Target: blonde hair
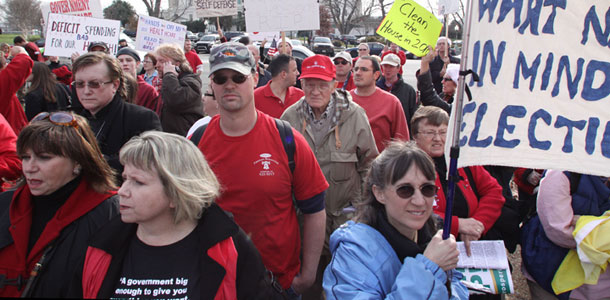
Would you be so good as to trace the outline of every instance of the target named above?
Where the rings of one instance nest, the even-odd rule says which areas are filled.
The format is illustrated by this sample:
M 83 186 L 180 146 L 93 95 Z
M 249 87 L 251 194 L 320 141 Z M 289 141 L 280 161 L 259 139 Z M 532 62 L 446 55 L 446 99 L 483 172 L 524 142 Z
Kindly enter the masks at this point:
M 211 205 L 220 194 L 220 184 L 201 152 L 192 142 L 179 135 L 157 131 L 148 131 L 132 138 L 121 148 L 119 156 L 120 162 L 124 165 L 129 164 L 143 170 L 156 171 L 164 187 L 165 195 L 176 205 L 173 212 L 175 224 L 185 220 L 195 220 L 200 218 L 203 210 Z
M 179 69 L 183 72 L 187 72 L 192 73 L 193 71 L 189 63 L 186 59 L 183 49 L 179 46 L 175 44 L 163 44 L 156 48 L 154 54 L 157 59 L 162 56 L 169 58 L 179 63 Z

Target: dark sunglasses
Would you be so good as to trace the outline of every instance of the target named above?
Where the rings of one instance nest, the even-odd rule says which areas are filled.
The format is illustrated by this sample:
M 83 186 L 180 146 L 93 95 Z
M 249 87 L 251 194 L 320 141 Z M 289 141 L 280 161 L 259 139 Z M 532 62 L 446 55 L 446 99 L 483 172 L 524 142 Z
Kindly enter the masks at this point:
M 396 193 L 400 198 L 407 199 L 413 196 L 415 192 L 415 188 L 412 185 L 408 184 L 407 184 L 399 186 L 396 190 Z M 419 189 L 423 196 L 428 197 L 433 197 L 436 195 L 438 188 L 436 185 L 430 183 L 426 183 L 419 187 Z
M 249 76 L 250 75 L 236 74 L 230 77 L 233 82 L 237 84 L 239 84 L 244 83 Z M 224 84 L 228 81 L 229 77 L 227 76 L 215 75 L 212 79 L 213 82 L 219 85 L 223 85 Z
M 335 60 L 334 63 L 336 65 L 343 64 L 341 65 L 346 65 L 349 63 L 345 60 Z
M 214 94 L 210 93 L 204 93 L 204 96 L 210 97 L 214 98 Z
M 52 124 L 64 126 L 71 126 L 78 130 L 78 124 L 73 114 L 69 112 L 51 112 L 53 113 L 45 112 L 41 112 L 34 117 L 30 122 L 31 123 L 48 119 Z

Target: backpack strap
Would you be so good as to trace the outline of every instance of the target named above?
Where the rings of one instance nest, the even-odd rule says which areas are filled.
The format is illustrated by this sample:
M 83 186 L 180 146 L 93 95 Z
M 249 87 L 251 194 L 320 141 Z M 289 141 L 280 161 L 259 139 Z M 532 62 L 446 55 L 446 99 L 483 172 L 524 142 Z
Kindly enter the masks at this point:
M 294 156 L 296 148 L 294 137 L 290 123 L 284 120 L 276 119 L 275 120 L 276 126 L 278 129 L 283 146 L 288 158 L 289 166 L 291 173 L 294 173 L 295 165 Z
M 197 128 L 191 136 L 190 140 L 198 147 L 199 142 L 200 142 L 209 123 L 208 124 L 204 124 L 204 125 Z

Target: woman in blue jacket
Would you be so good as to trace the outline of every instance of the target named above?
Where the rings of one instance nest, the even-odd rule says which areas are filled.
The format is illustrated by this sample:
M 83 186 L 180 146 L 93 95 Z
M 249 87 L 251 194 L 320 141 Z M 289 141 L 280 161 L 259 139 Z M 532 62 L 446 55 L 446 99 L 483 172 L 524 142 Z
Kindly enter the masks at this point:
M 447 288 L 447 272 L 455 268 L 459 259 L 454 236 L 446 240 L 442 240 L 441 231 L 436 232 L 432 211 L 436 190 L 434 165 L 430 157 L 411 142 L 393 142 L 372 163 L 367 178 L 365 198 L 357 207 L 355 221 L 349 221 L 332 234 L 330 241 L 332 260 L 325 271 L 323 285 L 328 299 L 468 299 L 468 290 L 459 281 L 462 275 L 455 270 L 451 271 L 451 292 Z

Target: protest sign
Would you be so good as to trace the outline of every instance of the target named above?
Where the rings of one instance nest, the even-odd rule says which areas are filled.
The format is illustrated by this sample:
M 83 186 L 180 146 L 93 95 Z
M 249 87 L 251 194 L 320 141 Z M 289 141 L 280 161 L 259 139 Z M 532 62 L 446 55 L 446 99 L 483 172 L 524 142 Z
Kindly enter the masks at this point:
M 472 26 L 469 43 L 467 68 L 479 73 L 480 81 L 475 83 L 469 76 L 466 81 L 473 95 L 473 101 L 465 102 L 459 144 L 461 148 L 458 164 L 461 167 L 473 165 L 497 165 L 544 169 L 552 168 L 605 176 L 610 175 L 610 102 L 610 59 L 608 47 L 610 5 L 607 0 L 589 0 L 585 1 L 561 1 L 534 5 L 516 5 L 519 1 L 509 4 L 505 1 L 473 1 Z M 452 145 L 448 137 L 447 146 Z
M 148 16 L 140 15 L 137 29 L 136 42 L 136 49 L 142 51 L 153 51 L 158 46 L 165 43 L 171 43 L 179 45 L 182 48 L 184 44 L 186 32 L 187 30 L 185 25 L 179 24 Z
M 209 17 L 232 16 L 238 14 L 237 9 L 238 7 L 237 0 L 196 0 L 195 3 L 196 9 L 196 13 L 198 17 Z
M 262 41 L 266 39 L 267 41 L 271 41 L 276 38 L 276 40 L 281 38 L 281 36 L 280 32 L 249 32 L 248 34 L 251 41 Z
M 424 55 L 428 52 L 428 46 L 431 45 L 434 47 L 442 29 L 442 25 L 434 15 L 412 0 L 396 0 L 390 10 L 377 29 L 376 33 L 395 43 L 401 47 L 420 57 Z
M 274 0 L 262 0 L 258 1 L 244 1 L 246 28 L 248 32 L 267 31 L 285 31 L 308 30 L 316 30 L 320 28 L 319 13 L 319 5 L 317 0 L 304 0 L 296 1 Z
M 65 14 L 70 15 L 90 17 L 97 18 L 104 18 L 101 4 L 99 0 L 58 0 L 60 1 L 41 2 L 40 6 L 44 20 L 45 24 L 47 24 L 48 13 Z
M 438 0 L 438 11 L 439 15 L 444 15 L 456 13 L 459 11 L 460 5 L 459 1 L 457 0 Z
M 86 53 L 88 47 L 91 42 L 104 42 L 109 46 L 110 53 L 114 54 L 117 50 L 120 31 L 120 21 L 58 14 L 49 14 L 46 33 L 45 48 L 45 55 L 67 57 L 76 52 L 80 54 Z

